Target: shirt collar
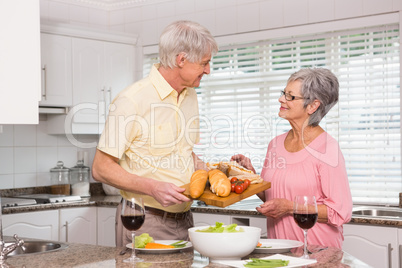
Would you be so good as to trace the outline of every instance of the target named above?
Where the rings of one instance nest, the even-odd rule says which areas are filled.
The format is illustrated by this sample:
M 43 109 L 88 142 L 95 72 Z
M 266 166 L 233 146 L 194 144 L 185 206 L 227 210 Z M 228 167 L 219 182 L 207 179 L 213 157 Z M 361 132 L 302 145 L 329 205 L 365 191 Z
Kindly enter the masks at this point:
M 154 64 L 152 67 L 149 75 L 152 83 L 157 91 L 159 95 L 162 100 L 164 99 L 171 94 L 175 97 L 177 98 L 178 93 L 175 89 L 171 87 L 169 83 L 163 77 L 158 70 L 160 66 L 159 62 L 158 64 Z M 182 98 L 186 95 L 187 91 L 187 87 L 181 92 L 180 97 Z

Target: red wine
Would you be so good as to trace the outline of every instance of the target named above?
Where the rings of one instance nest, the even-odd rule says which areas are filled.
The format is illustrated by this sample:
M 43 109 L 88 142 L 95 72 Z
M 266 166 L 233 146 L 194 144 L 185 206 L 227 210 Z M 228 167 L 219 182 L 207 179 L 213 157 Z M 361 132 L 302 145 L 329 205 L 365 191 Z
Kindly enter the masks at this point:
M 129 230 L 131 231 L 135 231 L 139 229 L 143 224 L 145 219 L 145 215 L 135 215 L 137 216 L 131 215 L 124 215 L 126 216 L 121 215 L 121 219 L 124 227 Z
M 294 219 L 300 228 L 305 229 L 309 229 L 313 227 L 316 222 L 318 218 L 318 213 L 306 214 L 294 213 Z

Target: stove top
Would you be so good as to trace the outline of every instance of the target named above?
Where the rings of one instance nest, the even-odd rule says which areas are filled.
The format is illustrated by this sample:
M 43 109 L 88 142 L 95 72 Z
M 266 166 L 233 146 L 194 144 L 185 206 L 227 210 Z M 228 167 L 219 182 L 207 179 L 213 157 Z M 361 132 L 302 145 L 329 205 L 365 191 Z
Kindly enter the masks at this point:
M 1 206 L 4 207 L 12 207 L 23 206 L 36 205 L 37 203 L 35 199 L 21 198 L 3 197 L 1 197 Z
M 81 197 L 79 196 L 58 195 L 51 194 L 30 194 L 26 195 L 22 195 L 16 196 L 16 198 L 29 199 L 33 199 L 35 200 L 37 204 L 56 203 L 69 202 L 73 202 L 82 201 Z

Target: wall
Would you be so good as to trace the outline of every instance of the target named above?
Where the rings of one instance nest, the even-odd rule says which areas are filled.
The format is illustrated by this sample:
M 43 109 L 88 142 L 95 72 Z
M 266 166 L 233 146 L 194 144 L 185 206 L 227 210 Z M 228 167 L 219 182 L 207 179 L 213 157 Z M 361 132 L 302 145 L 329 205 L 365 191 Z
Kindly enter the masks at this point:
M 144 4 L 118 10 L 108 10 L 76 5 L 80 1 L 41 0 L 41 21 L 47 23 L 59 23 L 76 25 L 109 31 L 140 35 L 138 42 L 139 47 L 157 44 L 160 33 L 167 24 L 175 20 L 182 19 L 194 20 L 207 27 L 213 35 L 221 37 L 234 34 L 284 28 L 291 26 L 302 25 L 393 12 L 402 10 L 402 0 L 396 0 L 261 0 L 186 0 L 164 1 L 158 4 Z M 46 121 L 41 120 L 39 125 L 3 125 L 3 131 L 0 135 L 0 189 L 27 187 L 50 185 L 50 178 L 49 169 L 55 166 L 58 160 L 62 160 L 68 168 L 75 165 L 79 149 L 69 142 L 65 137 L 49 135 L 45 133 Z M 86 142 L 97 141 L 98 136 L 81 136 L 77 139 Z M 136 64 L 137 78 L 142 76 L 140 59 Z M 89 165 L 91 165 L 95 149 L 87 150 L 89 157 Z
M 141 37 L 143 46 L 157 44 L 160 33 L 167 24 L 177 19 L 187 19 L 196 21 L 208 28 L 214 36 L 221 36 L 299 25 L 373 15 L 402 10 L 402 0 L 396 0 L 282 0 L 179 0 L 175 1 L 169 1 L 160 4 L 148 5 L 110 12 L 110 22 L 109 29 L 129 33 L 138 33 Z
M 88 164 L 91 164 L 96 149 L 81 149 L 71 144 L 65 136 L 57 135 L 50 135 L 46 134 L 46 121 L 40 121 L 40 125 L 3 125 L 0 135 L 0 189 L 20 188 L 51 185 L 49 170 L 56 166 L 58 160 L 63 161 L 66 167 L 72 167 L 76 164 L 78 151 L 83 151 L 88 153 Z M 90 142 L 99 140 L 97 135 L 83 136 L 75 137 L 82 142 Z
M 87 1 L 59 0 L 41 0 L 41 22 L 59 22 L 105 30 L 116 33 L 139 34 L 138 47 L 158 44 L 158 37 L 166 25 L 175 20 L 183 19 L 194 20 L 208 28 L 214 36 L 221 36 L 232 35 L 240 33 L 255 32 L 271 29 L 278 29 L 292 26 L 339 20 L 392 12 L 402 11 L 402 0 L 281 0 L 173 0 L 145 1 L 133 1 L 140 3 L 133 6 L 123 6 L 119 9 L 115 8 L 110 10 L 77 5 L 78 2 L 84 3 Z M 141 51 L 139 48 L 136 65 L 136 78 L 142 78 Z

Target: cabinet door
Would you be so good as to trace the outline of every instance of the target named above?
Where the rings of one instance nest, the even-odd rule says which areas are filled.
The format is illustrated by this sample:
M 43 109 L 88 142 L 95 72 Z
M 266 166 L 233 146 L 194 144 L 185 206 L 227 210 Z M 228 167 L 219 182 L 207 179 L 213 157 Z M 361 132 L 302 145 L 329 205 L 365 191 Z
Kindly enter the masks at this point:
M 96 245 L 97 241 L 96 240 L 97 233 L 96 232 L 96 207 L 83 207 L 85 208 L 80 208 L 60 209 L 60 231 L 59 240 L 63 242 L 78 243 L 89 244 Z
M 398 267 L 402 267 L 402 229 L 398 229 L 398 248 L 393 250 L 398 251 L 398 253 L 399 259 L 398 257 L 399 266 L 395 266 Z
M 48 211 L 44 211 L 32 212 L 13 214 L 7 214 L 2 216 L 3 230 L 3 235 L 8 236 L 12 236 L 16 233 L 19 237 L 59 241 L 59 228 L 58 221 L 59 215 L 57 210 L 50 210 Z
M 376 268 L 393 267 L 397 267 L 398 261 L 398 251 L 397 228 L 372 226 L 353 224 L 344 224 L 344 237 L 343 250 L 366 263 Z
M 116 246 L 115 239 L 115 222 L 116 208 L 97 207 L 98 214 L 97 219 L 97 225 L 98 235 L 97 233 L 98 243 L 96 244 L 103 246 L 110 246 L 114 247 Z
M 49 34 L 41 34 L 41 50 L 42 72 L 42 88 L 40 106 L 68 107 L 72 105 L 72 42 L 71 37 L 61 36 Z
M 194 226 L 204 226 L 215 225 L 216 222 L 221 222 L 225 224 L 230 224 L 231 222 L 231 216 L 229 215 L 218 214 L 202 213 L 197 213 L 193 212 Z
M 39 106 L 41 85 L 40 58 L 40 5 L 38 0 L 26 1 L 0 1 L 0 31 L 1 35 L 0 48 L 0 124 L 39 124 Z
M 73 101 L 73 106 L 80 105 L 79 110 L 74 114 L 73 121 L 75 123 L 98 123 L 99 111 L 99 102 L 103 100 L 105 94 L 104 75 L 104 47 L 101 41 L 73 38 Z
M 101 110 L 100 115 L 100 122 L 104 122 L 111 102 L 116 96 L 119 92 L 134 82 L 134 71 L 133 67 L 134 57 L 134 46 L 122 44 L 107 42 L 104 43 L 105 67 L 105 85 L 104 83 L 105 91 L 105 96 L 102 98 L 105 102 L 105 106 L 99 108 L 105 110 Z

